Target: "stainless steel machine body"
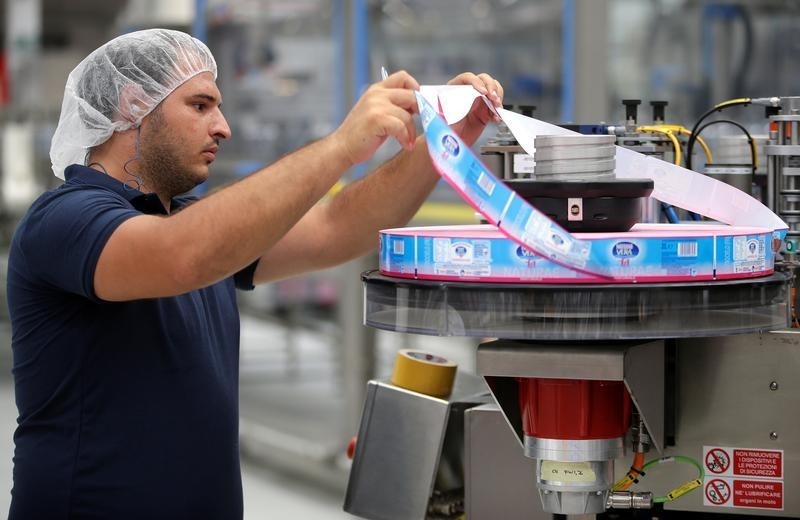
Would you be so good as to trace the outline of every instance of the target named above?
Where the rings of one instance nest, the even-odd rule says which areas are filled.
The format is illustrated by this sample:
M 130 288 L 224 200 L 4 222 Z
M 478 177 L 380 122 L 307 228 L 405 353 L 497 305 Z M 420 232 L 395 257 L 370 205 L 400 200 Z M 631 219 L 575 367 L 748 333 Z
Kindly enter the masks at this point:
M 386 381 L 369 381 L 367 394 L 345 500 L 344 509 L 352 514 L 371 519 L 390 520 L 422 519 L 438 512 L 444 512 L 463 507 L 463 457 L 464 431 L 462 419 L 465 410 L 487 402 L 486 387 L 479 378 L 465 374 L 458 374 L 452 394 L 446 399 L 440 399 L 397 387 Z
M 730 484 L 731 495 L 717 506 L 708 497 L 712 481 L 747 482 L 747 478 L 708 477 L 701 488 L 665 505 L 661 518 L 681 518 L 681 512 L 700 514 L 724 513 L 757 517 L 800 518 L 800 413 L 800 378 L 800 334 L 788 330 L 775 332 L 708 338 L 687 338 L 665 341 L 665 361 L 664 456 L 683 454 L 701 459 L 708 447 L 725 446 L 781 451 L 783 455 L 783 479 L 775 479 L 782 482 L 782 508 L 764 507 L 742 507 L 734 504 L 746 499 L 742 489 L 734 496 L 734 485 Z M 471 409 L 466 414 L 467 461 L 491 459 L 491 468 L 508 468 L 507 472 L 494 471 L 488 479 L 475 464 L 466 464 L 466 518 L 498 517 L 542 520 L 551 518 L 531 496 L 510 498 L 510 490 L 518 490 L 522 485 L 533 486 L 532 477 L 524 481 L 521 473 L 534 471 L 533 461 L 522 456 L 519 437 L 507 433 L 512 431 L 500 406 L 493 404 Z M 658 493 L 670 489 L 676 482 L 690 477 L 692 472 L 677 468 L 650 471 L 634 489 L 650 489 Z M 626 457 L 615 459 L 616 478 L 622 477 L 630 462 Z M 553 367 L 538 359 L 536 365 L 543 371 Z
M 702 461 L 712 448 L 781 454 L 781 475 L 771 478 L 708 474 L 697 490 L 664 505 L 663 519 L 700 512 L 783 517 L 800 517 L 800 498 L 791 492 L 800 488 L 800 415 L 785 411 L 800 409 L 800 397 L 794 375 L 800 370 L 800 336 L 792 331 L 768 332 L 788 325 L 790 276 L 779 272 L 770 277 L 731 282 L 692 284 L 637 284 L 630 286 L 539 286 L 520 284 L 449 283 L 394 279 L 370 271 L 363 275 L 365 294 L 365 324 L 382 329 L 423 334 L 507 338 L 482 344 L 477 351 L 477 371 L 483 376 L 493 398 L 488 406 L 475 399 L 459 407 L 464 418 L 463 501 L 467 518 L 551 518 L 547 510 L 570 514 L 598 512 L 598 507 L 644 505 L 643 494 L 622 496 L 609 493 L 613 482 L 623 476 L 630 463 L 621 440 L 602 443 L 528 439 L 522 432 L 517 385 L 521 377 L 623 381 L 654 448 L 648 459 L 681 454 Z M 380 472 L 358 479 L 375 487 L 368 495 L 381 498 L 370 515 L 346 506 L 347 510 L 368 518 L 449 518 L 421 512 L 425 503 L 430 509 L 437 495 L 432 461 L 438 461 L 444 449 L 434 450 L 444 428 L 418 425 L 429 429 L 428 463 L 407 456 L 412 451 L 419 455 L 417 442 L 400 448 L 394 437 L 371 434 L 359 441 Z M 547 460 L 589 462 L 599 489 L 582 489 L 574 482 L 552 482 L 542 476 L 542 465 Z M 682 467 L 651 469 L 632 490 L 664 493 L 692 474 Z M 416 493 L 416 513 L 385 513 L 396 507 L 379 488 Z M 744 494 L 775 495 L 775 491 L 747 491 L 751 485 L 781 489 L 777 501 L 764 506 Z M 407 402 L 408 411 L 388 413 L 392 418 L 407 417 L 414 426 L 423 414 L 411 411 L 421 405 Z M 418 486 L 413 490 L 386 476 L 397 469 Z M 362 424 L 375 421 L 377 399 L 368 399 Z M 520 497 L 509 498 L 509 490 L 529 490 Z M 395 389 L 421 402 L 432 399 Z M 484 473 L 478 461 L 493 461 Z M 353 471 L 363 473 L 362 460 Z

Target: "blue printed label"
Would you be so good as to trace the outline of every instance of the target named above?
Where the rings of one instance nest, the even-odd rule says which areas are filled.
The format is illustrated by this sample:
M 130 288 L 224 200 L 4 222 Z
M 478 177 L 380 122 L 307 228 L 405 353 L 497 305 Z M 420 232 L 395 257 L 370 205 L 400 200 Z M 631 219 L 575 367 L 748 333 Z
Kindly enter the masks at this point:
M 622 258 L 631 258 L 635 257 L 639 255 L 639 247 L 634 243 L 626 241 L 616 243 L 612 250 L 613 257 Z
M 521 259 L 526 260 L 539 257 L 535 253 L 528 249 L 518 245 L 515 252 L 517 257 Z
M 458 142 L 452 135 L 447 134 L 442 137 L 442 145 L 445 151 L 454 157 L 456 157 L 459 155 L 460 149 Z
M 577 239 L 519 197 L 488 170 L 434 110 L 424 97 L 418 94 L 417 99 L 429 152 L 434 165 L 443 178 L 455 188 L 463 198 L 505 234 L 514 240 L 556 263 L 567 267 L 602 276 L 610 276 L 609 266 L 599 259 L 599 253 L 592 259 L 590 242 Z

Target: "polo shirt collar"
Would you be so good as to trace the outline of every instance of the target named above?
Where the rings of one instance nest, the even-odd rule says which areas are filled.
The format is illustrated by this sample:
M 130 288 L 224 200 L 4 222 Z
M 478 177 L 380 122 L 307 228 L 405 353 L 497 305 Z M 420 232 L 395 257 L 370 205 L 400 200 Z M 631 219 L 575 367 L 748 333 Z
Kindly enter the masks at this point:
M 167 214 L 158 196 L 154 193 L 144 193 L 135 188 L 129 186 L 109 175 L 82 165 L 74 164 L 65 168 L 65 179 L 68 184 L 80 184 L 101 187 L 114 192 L 126 199 L 136 209 L 146 214 Z M 176 197 L 171 200 L 171 212 L 179 209 L 187 203 L 187 197 Z

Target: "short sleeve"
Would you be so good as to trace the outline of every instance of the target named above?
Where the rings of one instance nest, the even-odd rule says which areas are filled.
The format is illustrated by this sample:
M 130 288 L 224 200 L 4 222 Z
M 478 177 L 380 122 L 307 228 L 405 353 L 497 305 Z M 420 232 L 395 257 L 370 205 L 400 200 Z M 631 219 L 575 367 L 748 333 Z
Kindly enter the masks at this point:
M 34 273 L 44 282 L 61 290 L 81 295 L 98 301 L 94 291 L 94 275 L 99 257 L 110 236 L 123 221 L 142 214 L 133 207 L 123 198 L 105 189 L 62 189 L 53 193 L 52 197 L 38 201 L 17 231 L 21 251 L 24 256 L 28 272 Z
M 253 282 L 255 271 L 258 265 L 259 260 L 256 260 L 243 269 L 234 274 L 234 279 L 236 288 L 242 290 L 253 290 L 255 287 Z

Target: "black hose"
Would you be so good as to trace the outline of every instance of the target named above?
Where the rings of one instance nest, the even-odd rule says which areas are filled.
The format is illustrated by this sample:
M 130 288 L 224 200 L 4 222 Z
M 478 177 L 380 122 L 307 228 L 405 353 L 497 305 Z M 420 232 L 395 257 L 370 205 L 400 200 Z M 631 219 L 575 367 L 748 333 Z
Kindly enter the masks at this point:
M 697 132 L 702 122 L 709 116 L 718 111 L 734 106 L 746 106 L 750 104 L 749 97 L 747 101 L 732 102 L 723 106 L 716 106 L 705 113 L 700 117 L 693 127 L 687 143 L 686 152 L 686 168 L 692 170 L 692 154 L 694 145 L 697 138 Z
M 757 167 L 756 160 L 757 162 L 755 143 L 751 135 L 743 125 L 731 120 L 722 119 L 720 120 L 715 120 L 707 123 L 698 128 L 696 134 L 700 134 L 704 129 L 715 124 L 724 123 L 733 125 L 739 128 L 747 138 L 750 148 L 751 162 L 753 166 L 753 171 L 754 173 Z

